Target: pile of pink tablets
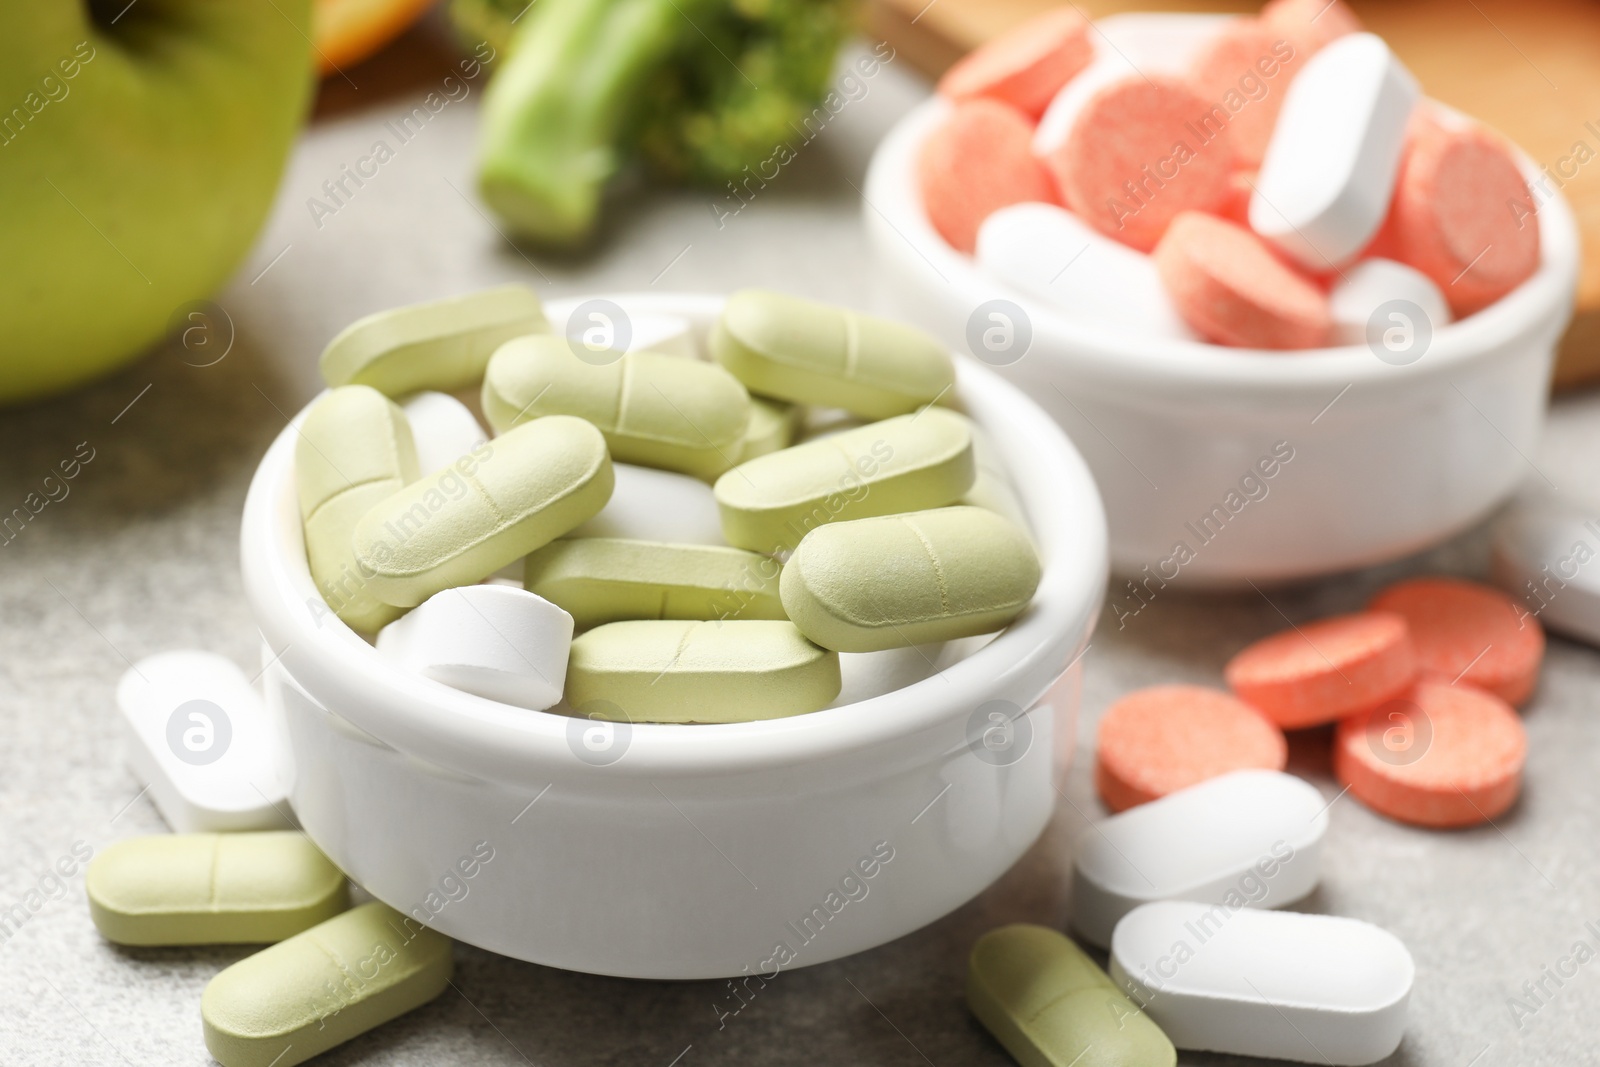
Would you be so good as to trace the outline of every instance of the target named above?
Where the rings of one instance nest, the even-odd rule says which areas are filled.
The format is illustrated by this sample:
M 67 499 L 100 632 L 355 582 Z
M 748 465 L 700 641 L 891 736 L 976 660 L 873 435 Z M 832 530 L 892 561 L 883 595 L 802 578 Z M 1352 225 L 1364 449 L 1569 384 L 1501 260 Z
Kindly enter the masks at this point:
M 1071 6 L 1037 17 L 963 58 L 938 83 L 951 110 L 923 144 L 917 177 L 930 223 L 956 250 L 974 255 L 982 271 L 1078 319 L 1142 336 L 1185 339 L 1259 349 L 1304 349 L 1366 342 L 1393 302 L 1436 328 L 1493 304 L 1534 274 L 1541 256 L 1536 204 L 1511 146 L 1498 134 L 1422 97 L 1416 81 L 1379 37 L 1365 32 L 1341 0 L 1272 0 L 1258 16 L 1124 13 L 1091 23 Z

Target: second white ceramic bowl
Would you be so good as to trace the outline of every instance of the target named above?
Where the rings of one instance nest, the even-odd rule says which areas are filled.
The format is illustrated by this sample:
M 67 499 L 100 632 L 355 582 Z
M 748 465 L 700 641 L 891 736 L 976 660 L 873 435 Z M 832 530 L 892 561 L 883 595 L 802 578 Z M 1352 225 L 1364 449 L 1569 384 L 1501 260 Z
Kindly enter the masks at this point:
M 241 553 L 246 592 L 267 646 L 267 705 L 286 719 L 293 755 L 292 803 L 307 833 L 351 877 L 377 897 L 448 935 L 496 952 L 566 969 L 643 978 L 698 978 L 774 972 L 856 953 L 907 933 L 953 910 L 999 877 L 1039 836 L 1055 807 L 1054 775 L 1070 758 L 1079 694 L 1079 656 L 1098 617 L 1106 571 L 1104 515 L 1087 468 L 1057 426 L 1013 387 L 974 363 L 962 362 L 956 395 L 989 435 L 1027 514 L 1045 566 L 1034 602 L 1018 620 L 962 658 L 935 646 L 873 654 L 871 670 L 918 680 L 857 702 L 787 719 L 722 725 L 610 725 L 502 705 L 399 670 L 326 610 L 306 567 L 293 472 L 296 426 L 280 433 L 255 473 L 242 520 Z M 629 315 L 684 315 L 702 337 L 722 307 L 714 296 L 611 296 Z M 550 305 L 550 320 L 563 323 L 578 300 Z
M 1363 345 L 1294 353 L 1259 352 L 1188 342 L 1135 338 L 1067 319 L 1048 306 L 979 272 L 973 260 L 949 247 L 926 220 L 915 179 L 920 145 L 947 112 L 937 98 L 917 107 L 881 142 L 866 177 L 864 214 L 893 311 L 932 328 L 958 351 L 970 353 L 974 317 L 990 300 L 1007 300 L 1021 309 L 1032 340 L 1020 357 L 1014 347 L 997 369 L 1053 414 L 1086 457 L 1107 505 L 1112 567 L 1136 583 L 1112 588 L 1116 613 L 1135 612 L 1169 582 L 1216 584 L 1301 578 L 1394 559 L 1441 541 L 1484 517 L 1526 477 L 1543 422 L 1555 347 L 1570 317 L 1578 266 L 1578 240 L 1570 210 L 1559 194 L 1543 202 L 1538 215 L 1544 260 L 1532 279 L 1480 314 L 1438 329 L 1420 360 L 1392 366 Z

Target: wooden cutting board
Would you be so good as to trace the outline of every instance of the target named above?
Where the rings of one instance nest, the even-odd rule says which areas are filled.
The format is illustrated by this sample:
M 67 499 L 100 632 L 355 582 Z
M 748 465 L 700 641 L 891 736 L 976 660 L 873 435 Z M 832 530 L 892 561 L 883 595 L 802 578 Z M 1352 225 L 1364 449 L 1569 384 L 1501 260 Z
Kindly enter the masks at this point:
M 1592 0 L 1347 0 L 1367 26 L 1386 39 L 1431 95 L 1507 133 L 1536 161 L 1550 170 L 1574 209 L 1582 235 L 1584 258 L 1575 319 L 1564 340 L 1556 373 L 1558 388 L 1600 380 L 1600 4 Z M 872 28 L 919 68 L 936 75 L 965 52 L 1032 15 L 1060 3 L 1053 0 L 870 0 Z M 1081 0 L 1078 6 L 1092 17 L 1133 10 L 1210 11 L 1254 11 L 1260 3 L 1207 0 Z

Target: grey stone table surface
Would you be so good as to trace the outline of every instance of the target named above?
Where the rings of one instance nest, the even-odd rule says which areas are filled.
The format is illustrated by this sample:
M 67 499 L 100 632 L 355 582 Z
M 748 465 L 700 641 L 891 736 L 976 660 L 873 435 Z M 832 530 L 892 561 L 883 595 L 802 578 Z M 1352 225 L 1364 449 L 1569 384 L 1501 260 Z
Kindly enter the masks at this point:
M 618 197 L 597 250 L 562 260 L 520 252 L 499 236 L 472 195 L 471 160 L 481 83 L 444 84 L 453 60 L 434 29 L 411 35 L 400 50 L 331 84 L 290 165 L 275 211 L 249 260 L 218 299 L 237 331 L 227 358 L 202 368 L 170 346 L 74 396 L 0 416 L 0 510 L 9 513 L 64 458 L 84 460 L 78 478 L 0 551 L 0 917 L 0 1064 L 206 1064 L 197 1003 L 207 980 L 244 950 L 117 950 L 100 939 L 88 920 L 81 874 L 57 881 L 47 874 L 59 858 L 164 827 L 124 765 L 112 690 L 130 661 L 168 648 L 200 647 L 251 663 L 258 648 L 238 575 L 237 522 L 251 469 L 286 418 L 318 390 L 315 355 L 341 325 L 372 310 L 513 279 L 550 295 L 629 289 L 720 291 L 756 283 L 870 308 L 874 270 L 861 227 L 858 187 L 874 140 L 928 88 L 899 62 L 866 79 L 826 129 L 741 211 L 717 194 L 630 189 Z M 1217 683 L 1226 656 L 1283 621 L 1257 593 L 1200 595 L 1171 590 L 1120 632 L 1108 614 L 1086 658 L 1079 748 L 1056 816 L 1038 843 L 995 886 L 944 920 L 869 953 L 785 974 L 720 1026 L 721 983 L 641 983 L 565 973 L 458 946 L 456 991 L 324 1057 L 325 1064 L 569 1064 L 1002 1064 L 1010 1061 L 962 1006 L 965 953 L 980 932 L 1009 920 L 1065 924 L 1070 842 L 1100 809 L 1089 775 L 1094 721 L 1112 699 L 1133 687 L 1178 680 Z M 1539 692 L 1524 712 L 1531 743 L 1525 797 L 1496 827 L 1432 834 L 1384 821 L 1347 797 L 1333 804 L 1323 884 L 1305 907 L 1379 922 L 1407 942 L 1419 966 L 1407 1036 L 1392 1063 L 1441 1067 L 1591 1063 L 1600 1021 L 1600 963 L 1587 963 L 1518 1019 L 1509 1002 L 1582 942 L 1600 948 L 1600 777 L 1599 654 L 1554 639 Z M 1356 606 L 1380 583 L 1419 570 L 1483 574 L 1487 547 L 1480 529 L 1413 561 L 1272 593 L 1275 605 L 1297 621 Z M 1555 482 L 1599 484 L 1600 399 L 1578 396 L 1559 400 L 1537 465 Z M 384 139 L 395 151 L 362 186 L 332 203 L 322 189 Z M 1296 744 L 1293 767 L 1335 798 L 1324 736 Z M 437 88 L 455 94 L 403 144 L 389 126 Z M 1183 1055 L 1184 1063 L 1225 1063 L 1227 1058 Z

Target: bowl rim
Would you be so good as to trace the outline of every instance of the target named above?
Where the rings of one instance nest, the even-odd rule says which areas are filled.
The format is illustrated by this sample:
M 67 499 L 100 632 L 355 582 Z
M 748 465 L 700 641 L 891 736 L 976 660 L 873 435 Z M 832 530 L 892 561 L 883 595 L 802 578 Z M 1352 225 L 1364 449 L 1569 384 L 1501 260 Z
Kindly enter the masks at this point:
M 1075 322 L 1033 296 L 980 272 L 972 258 L 950 247 L 927 220 L 915 178 L 915 161 L 924 139 L 949 112 L 950 102 L 932 95 L 896 122 L 874 151 L 863 187 L 863 210 L 877 251 L 920 275 L 924 289 L 942 283 L 946 295 L 959 297 L 974 306 L 994 297 L 1013 301 L 1027 312 L 1034 330 L 1033 346 L 1041 357 L 1084 379 L 1119 386 L 1134 385 L 1143 393 L 1190 401 L 1197 391 L 1327 394 L 1351 385 L 1432 383 L 1481 358 L 1493 357 L 1556 317 L 1564 321 L 1575 298 L 1579 263 L 1579 239 L 1570 207 L 1558 191 L 1537 207 L 1542 259 L 1533 277 L 1486 309 L 1437 329 L 1425 357 L 1403 366 L 1380 361 L 1363 345 L 1349 345 L 1289 353 L 1214 345 L 1199 341 L 1125 336 L 1114 328 Z M 1518 159 L 1530 181 L 1540 173 L 1531 160 L 1517 148 Z
M 252 478 L 241 521 L 241 562 L 247 598 L 278 668 L 311 698 L 381 742 L 413 757 L 468 776 L 537 789 L 558 778 L 724 776 L 793 766 L 905 745 L 918 738 L 931 754 L 960 748 L 958 724 L 985 702 L 1003 697 L 1029 709 L 1087 648 L 1108 577 L 1105 511 L 1086 463 L 1052 419 L 1010 383 L 968 360 L 957 360 L 957 388 L 968 411 L 986 430 L 1014 481 L 1045 558 L 1040 587 L 1029 610 L 991 642 L 934 675 L 882 696 L 805 715 L 749 723 L 696 725 L 632 724 L 624 757 L 603 767 L 583 762 L 571 747 L 572 724 L 589 721 L 503 705 L 402 671 L 381 659 L 374 647 L 326 610 L 307 569 L 292 476 L 295 439 L 310 401 L 273 440 Z M 635 313 L 677 314 L 706 323 L 718 313 L 724 298 L 713 294 L 612 293 L 549 301 L 546 312 L 559 323 L 584 299 L 606 298 Z

